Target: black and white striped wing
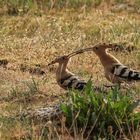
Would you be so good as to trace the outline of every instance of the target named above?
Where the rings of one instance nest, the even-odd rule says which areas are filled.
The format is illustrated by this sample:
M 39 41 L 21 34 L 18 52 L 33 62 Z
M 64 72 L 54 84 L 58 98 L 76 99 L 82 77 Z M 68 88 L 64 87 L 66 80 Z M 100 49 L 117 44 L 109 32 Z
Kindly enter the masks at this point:
M 87 83 L 86 81 L 80 79 L 76 76 L 75 75 L 71 75 L 69 76 L 68 76 L 62 79 L 61 80 L 59 84 L 61 87 L 67 90 L 68 89 L 75 89 L 80 91 L 84 89 L 86 87 Z M 93 89 L 93 91 L 99 92 L 100 93 L 108 91 L 107 90 L 103 88 L 96 86 L 94 86 Z
M 69 75 L 71 76 L 66 77 L 63 79 L 62 79 L 60 83 L 61 87 L 65 88 L 66 89 L 72 89 L 73 88 L 74 89 L 83 90 L 87 83 L 87 82 L 84 81 L 79 79 L 78 77 L 74 75 Z
M 114 75 L 119 77 L 122 78 L 129 80 L 129 81 L 134 80 L 140 80 L 140 73 L 130 69 L 129 68 L 125 66 L 120 64 L 118 64 L 114 65 L 114 67 L 112 69 L 112 74 L 114 74 Z

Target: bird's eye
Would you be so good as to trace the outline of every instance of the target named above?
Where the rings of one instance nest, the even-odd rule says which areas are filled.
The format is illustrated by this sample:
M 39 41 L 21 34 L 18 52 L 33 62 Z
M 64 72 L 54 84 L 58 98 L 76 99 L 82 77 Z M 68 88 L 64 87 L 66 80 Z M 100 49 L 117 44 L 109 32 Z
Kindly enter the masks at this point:
M 98 50 L 98 47 L 95 47 L 96 50 Z
M 62 57 L 62 60 L 65 60 L 65 57 Z

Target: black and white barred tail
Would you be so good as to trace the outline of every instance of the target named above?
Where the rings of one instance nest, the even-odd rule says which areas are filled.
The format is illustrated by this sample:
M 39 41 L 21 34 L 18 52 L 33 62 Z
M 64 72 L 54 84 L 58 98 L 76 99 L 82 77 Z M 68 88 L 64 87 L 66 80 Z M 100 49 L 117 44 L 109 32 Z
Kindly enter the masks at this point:
M 122 78 L 126 79 L 127 80 L 131 81 L 136 80 L 134 81 L 139 80 L 140 80 L 140 72 L 139 72 L 132 70 L 125 66 L 121 64 L 115 64 L 114 67 L 113 67 L 111 72 L 113 73 L 111 74 L 115 74 L 114 75 L 119 77 Z

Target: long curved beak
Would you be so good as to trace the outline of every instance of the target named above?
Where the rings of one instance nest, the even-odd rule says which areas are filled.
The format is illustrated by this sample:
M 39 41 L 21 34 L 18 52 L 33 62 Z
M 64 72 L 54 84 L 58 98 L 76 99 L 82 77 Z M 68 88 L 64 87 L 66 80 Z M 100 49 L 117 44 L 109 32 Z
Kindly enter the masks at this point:
M 88 47 L 90 48 L 86 48 L 78 50 L 67 55 L 65 55 L 69 58 L 70 58 L 76 55 L 83 53 L 87 51 L 92 51 L 93 49 L 93 47 Z M 56 60 L 54 60 L 47 65 L 48 66 L 52 65 L 56 63 Z
M 92 51 L 93 49 L 93 47 L 88 47 L 90 48 L 86 48 L 78 50 L 67 55 L 69 58 L 78 54 L 84 53 L 84 52 L 88 51 Z

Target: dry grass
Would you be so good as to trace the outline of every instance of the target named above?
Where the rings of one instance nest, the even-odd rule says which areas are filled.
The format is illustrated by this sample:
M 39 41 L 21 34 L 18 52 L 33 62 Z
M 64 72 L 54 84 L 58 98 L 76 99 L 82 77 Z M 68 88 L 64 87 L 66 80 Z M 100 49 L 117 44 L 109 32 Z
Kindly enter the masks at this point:
M 62 90 L 56 83 L 55 78 L 55 72 L 56 66 L 49 68 L 46 66 L 54 57 L 69 53 L 80 48 L 86 47 L 97 42 L 126 43 L 133 46 L 137 49 L 130 53 L 126 52 L 112 52 L 121 62 L 135 69 L 140 70 L 140 56 L 139 51 L 140 39 L 140 18 L 138 13 L 128 13 L 128 11 L 124 11 L 117 13 L 112 12 L 109 7 L 107 10 L 105 5 L 101 8 L 88 10 L 80 9 L 78 11 L 68 10 L 57 11 L 53 10 L 48 13 L 41 16 L 35 16 L 31 14 L 27 14 L 22 16 L 10 16 L 6 15 L 0 17 L 0 59 L 7 59 L 9 62 L 6 67 L 0 66 L 0 116 L 1 114 L 0 123 L 0 135 L 1 139 L 31 139 L 45 139 L 47 131 L 46 130 L 47 124 L 43 124 L 37 125 L 27 120 L 22 121 L 11 117 L 29 108 L 33 108 L 45 106 L 52 104 L 65 96 L 66 91 Z M 102 66 L 101 66 L 97 57 L 92 53 L 90 54 L 84 54 L 74 57 L 69 65 L 70 70 L 84 78 L 88 79 L 92 74 L 93 78 L 93 83 L 101 85 L 108 82 L 104 78 Z M 21 65 L 25 65 L 27 69 L 35 66 L 36 65 L 40 65 L 41 69 L 46 73 L 43 75 L 31 74 L 28 70 L 24 72 L 21 71 Z M 73 139 L 70 135 L 66 134 L 59 135 L 59 139 Z M 140 95 L 130 95 L 139 99 Z M 135 86 L 139 89 L 139 82 Z

